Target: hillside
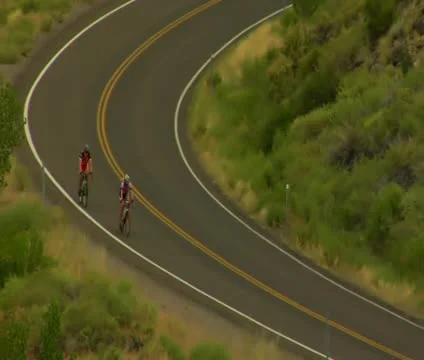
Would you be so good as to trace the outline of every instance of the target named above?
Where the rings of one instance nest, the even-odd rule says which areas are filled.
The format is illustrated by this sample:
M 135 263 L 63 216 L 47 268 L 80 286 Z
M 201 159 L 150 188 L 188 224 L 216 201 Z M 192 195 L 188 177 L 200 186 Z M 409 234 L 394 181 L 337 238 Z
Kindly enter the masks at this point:
M 277 231 L 284 242 L 302 252 L 324 266 L 374 292 L 393 304 L 416 314 L 424 315 L 424 66 L 423 62 L 424 30 L 424 0 L 295 0 L 294 5 L 275 21 L 260 28 L 238 46 L 226 53 L 199 84 L 192 104 L 190 130 L 194 145 L 206 169 L 228 195 L 260 223 Z M 286 209 L 286 184 L 290 184 L 289 205 Z
M 145 278 L 137 275 L 112 260 L 103 248 L 92 244 L 83 233 L 71 225 L 60 208 L 45 205 L 33 191 L 26 170 L 14 161 L 12 169 L 5 178 L 8 184 L 0 193 L 0 359 L 53 359 L 118 360 L 123 359 L 170 360 L 194 360 L 215 359 L 224 360 L 299 359 L 279 350 L 276 344 L 257 336 L 249 336 L 222 326 L 216 330 L 208 329 L 200 319 L 196 319 L 183 301 L 171 307 L 182 312 L 175 313 L 152 302 Z M 217 335 L 219 331 L 223 332 L 223 337 Z

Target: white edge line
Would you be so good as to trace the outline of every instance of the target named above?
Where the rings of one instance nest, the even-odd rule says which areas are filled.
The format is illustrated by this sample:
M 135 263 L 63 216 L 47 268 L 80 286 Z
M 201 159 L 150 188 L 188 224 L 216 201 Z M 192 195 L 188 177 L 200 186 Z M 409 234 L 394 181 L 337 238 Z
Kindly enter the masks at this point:
M 68 201 L 73 205 L 96 226 L 114 240 L 135 255 L 182 284 L 247 320 L 259 326 L 273 334 L 314 354 L 320 357 L 332 360 L 325 355 L 285 335 L 273 329 L 254 319 L 194 286 L 157 264 L 134 249 L 122 241 L 103 226 L 89 214 L 79 206 L 76 202 L 66 191 L 52 175 L 48 169 L 44 167 L 45 174 Z M 136 1 L 137 0 L 130 0 L 105 14 L 79 32 L 71 39 L 53 56 L 40 73 L 32 85 L 25 101 L 24 110 L 24 122 L 26 138 L 34 157 L 42 169 L 43 163 L 35 147 L 31 134 L 28 120 L 29 116 L 30 105 L 31 99 L 39 83 L 53 64 L 63 53 L 67 49 L 84 34 L 93 27 L 108 17 Z
M 235 214 L 228 208 L 207 188 L 194 171 L 190 165 L 184 153 L 179 136 L 179 114 L 182 103 L 187 93 L 201 74 L 213 60 L 218 55 L 237 40 L 248 32 L 262 23 L 290 8 L 291 4 L 276 11 L 246 28 L 231 39 L 215 52 L 211 56 L 199 69 L 190 80 L 182 92 L 178 101 L 174 116 L 174 134 L 180 155 L 187 168 L 193 177 L 208 195 L 223 209 L 246 228 L 267 243 L 305 268 L 339 288 L 376 307 L 383 311 L 424 331 L 424 327 L 377 303 L 371 300 L 366 298 L 361 295 L 326 276 L 320 272 L 314 269 L 285 250 L 254 229 L 248 224 Z

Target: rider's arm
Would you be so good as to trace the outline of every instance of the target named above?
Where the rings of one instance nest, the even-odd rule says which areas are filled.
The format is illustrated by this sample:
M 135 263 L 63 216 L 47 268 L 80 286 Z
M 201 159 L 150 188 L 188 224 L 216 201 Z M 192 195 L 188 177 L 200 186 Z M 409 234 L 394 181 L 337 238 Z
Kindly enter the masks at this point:
M 133 188 L 132 183 L 129 188 L 130 196 L 130 202 L 133 202 L 134 200 L 133 192 Z
M 93 167 L 92 158 L 90 155 L 89 163 L 89 167 L 91 174 L 93 171 Z

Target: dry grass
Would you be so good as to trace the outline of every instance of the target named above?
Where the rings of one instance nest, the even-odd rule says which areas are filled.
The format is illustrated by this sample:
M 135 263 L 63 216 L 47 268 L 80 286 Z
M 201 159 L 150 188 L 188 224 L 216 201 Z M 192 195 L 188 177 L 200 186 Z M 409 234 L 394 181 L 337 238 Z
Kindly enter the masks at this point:
M 52 207 L 56 225 L 45 234 L 45 245 L 47 254 L 57 259 L 60 267 L 77 280 L 82 278 L 85 274 L 94 271 L 107 275 L 114 282 L 124 278 L 130 281 L 133 287 L 133 292 L 137 298 L 157 304 L 160 308 L 157 329 L 160 333 L 170 336 L 187 351 L 199 342 L 208 341 L 217 341 L 224 344 L 231 353 L 234 360 L 294 360 L 299 358 L 287 353 L 283 352 L 276 341 L 265 340 L 263 335 L 254 336 L 245 331 L 185 300 L 158 285 L 140 273 L 135 271 L 108 254 L 104 248 L 94 244 L 85 234 L 69 224 L 62 209 L 57 207 Z M 8 186 L 2 193 L 0 197 L 0 205 L 6 205 L 22 199 L 40 199 L 36 193 L 32 192 L 29 177 L 24 169 L 13 159 L 12 170 L 7 177 Z M 167 356 L 155 354 L 146 360 L 167 360 Z M 124 359 L 137 359 L 128 353 Z M 83 359 L 95 359 L 87 354 Z
M 207 173 L 221 189 L 224 195 L 263 227 L 266 227 L 267 208 L 257 209 L 257 196 L 250 188 L 249 184 L 233 180 L 227 170 L 226 164 L 217 152 L 216 140 L 210 133 L 215 124 L 223 120 L 215 107 L 210 88 L 207 84 L 208 73 L 200 82 L 196 90 L 190 113 L 190 135 L 199 159 Z M 423 318 L 424 314 L 423 306 L 424 300 L 424 294 L 416 290 L 414 285 L 407 283 L 391 283 L 378 280 L 377 270 L 364 266 L 360 268 L 350 267 L 344 264 L 328 264 L 323 250 L 318 246 L 304 246 L 298 243 L 295 238 L 279 234 L 281 241 L 292 249 L 301 253 L 333 274 L 351 282 L 388 303 L 412 315 Z M 240 75 L 241 64 L 246 60 L 262 55 L 273 46 L 279 46 L 279 42 L 272 30 L 274 23 L 268 23 L 261 26 L 250 35 L 227 51 L 218 61 L 215 69 L 225 81 L 233 80 Z
M 292 249 L 301 253 L 337 277 L 340 277 L 351 282 L 367 292 L 381 299 L 395 307 L 412 315 L 420 318 L 424 317 L 422 306 L 424 302 L 424 294 L 416 290 L 416 286 L 406 282 L 398 282 L 396 283 L 384 281 L 379 277 L 376 269 L 369 266 L 364 265 L 359 268 L 340 263 L 329 265 L 323 250 L 319 245 L 302 245 L 292 239 L 287 239 L 287 237 L 281 237 L 282 241 Z
M 379 297 L 388 303 L 408 313 L 418 317 L 424 317 L 422 306 L 424 302 L 424 294 L 416 292 L 416 287 L 412 284 L 404 283 L 390 283 L 379 280 L 376 271 L 370 267 L 363 266 L 359 269 L 345 265 L 333 266 L 329 266 L 324 252 L 320 246 L 316 245 L 301 245 L 294 239 L 280 234 L 280 238 L 282 242 L 293 250 L 299 252 L 322 267 L 331 272 L 334 276 L 339 276 L 353 283 L 368 292 Z M 258 222 L 262 227 L 266 228 L 267 210 L 265 206 L 257 211 L 257 197 L 248 184 L 238 181 L 234 187 L 223 165 L 215 151 L 211 141 L 206 141 L 207 135 L 205 133 L 203 141 L 198 137 L 194 139 L 198 156 L 207 173 L 220 188 L 223 193 L 238 207 L 246 213 L 254 220 Z
M 277 36 L 274 31 L 274 27 L 277 22 L 276 19 L 261 25 L 242 40 L 228 52 L 224 60 L 219 62 L 216 67 L 222 78 L 225 81 L 233 80 L 241 75 L 242 64 L 247 60 L 252 60 L 260 57 L 266 54 L 267 51 L 280 45 L 281 45 L 281 37 Z
M 27 56 L 32 49 L 41 34 L 51 31 L 56 24 L 63 22 L 66 17 L 70 14 L 72 10 L 94 2 L 90 0 L 0 0 L 0 64 L 15 64 Z

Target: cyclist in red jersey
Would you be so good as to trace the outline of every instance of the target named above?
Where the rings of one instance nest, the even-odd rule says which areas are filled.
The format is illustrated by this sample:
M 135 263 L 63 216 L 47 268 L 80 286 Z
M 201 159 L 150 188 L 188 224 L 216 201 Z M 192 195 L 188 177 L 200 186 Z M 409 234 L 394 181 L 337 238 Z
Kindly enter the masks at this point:
M 80 196 L 81 187 L 83 176 L 84 173 L 89 174 L 92 176 L 93 169 L 92 164 L 92 159 L 90 151 L 88 145 L 85 145 L 83 149 L 79 154 L 79 179 L 78 196 Z

